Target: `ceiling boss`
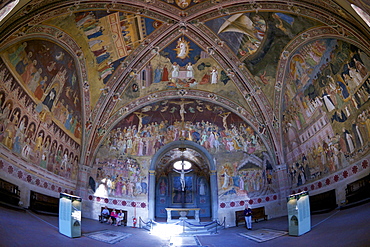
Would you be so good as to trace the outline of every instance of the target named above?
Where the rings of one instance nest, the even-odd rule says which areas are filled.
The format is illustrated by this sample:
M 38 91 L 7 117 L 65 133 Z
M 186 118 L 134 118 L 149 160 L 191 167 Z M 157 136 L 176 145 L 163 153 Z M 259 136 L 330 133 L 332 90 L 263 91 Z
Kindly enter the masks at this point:
M 177 42 L 177 46 L 176 47 L 174 50 L 176 51 L 177 55 L 178 58 L 183 59 L 187 58 L 189 53 L 192 49 L 190 49 L 189 44 L 188 40 L 187 42 L 182 36 Z
M 176 3 L 179 7 L 184 9 L 184 8 L 188 7 L 191 2 L 191 0 L 176 0 Z

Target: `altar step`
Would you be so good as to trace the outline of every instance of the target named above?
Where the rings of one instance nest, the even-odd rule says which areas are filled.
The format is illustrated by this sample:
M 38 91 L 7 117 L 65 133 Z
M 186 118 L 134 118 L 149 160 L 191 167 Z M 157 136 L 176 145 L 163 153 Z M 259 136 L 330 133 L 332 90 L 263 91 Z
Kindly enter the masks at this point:
M 151 232 L 151 234 L 162 234 L 170 236 L 191 236 L 208 235 L 212 235 L 217 234 L 219 230 L 223 228 L 223 226 L 221 226 L 216 222 L 209 222 L 193 223 L 185 221 L 179 221 L 175 223 L 164 223 L 152 222 L 151 227 L 145 228 Z
M 183 232 L 182 232 L 177 235 L 181 236 L 185 236 L 206 235 L 210 235 L 217 234 L 221 227 L 215 222 L 207 222 L 209 223 L 205 223 L 191 224 L 192 223 L 185 224 Z

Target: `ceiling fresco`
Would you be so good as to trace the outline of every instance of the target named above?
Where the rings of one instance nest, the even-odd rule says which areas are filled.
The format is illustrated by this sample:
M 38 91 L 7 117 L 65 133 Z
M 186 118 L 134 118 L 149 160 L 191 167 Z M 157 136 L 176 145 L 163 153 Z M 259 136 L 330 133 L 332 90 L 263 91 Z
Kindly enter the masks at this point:
M 313 27 L 323 25 L 318 22 L 298 16 L 284 13 L 275 12 L 275 13 L 262 12 L 260 13 L 241 13 L 225 16 L 208 21 L 204 24 L 209 28 L 224 42 L 247 67 L 253 75 L 255 80 L 258 84 L 259 89 L 263 90 L 266 95 L 270 95 L 274 93 L 275 78 L 277 72 L 276 63 L 279 59 L 284 47 L 298 34 L 303 31 Z M 272 96 L 267 98 L 272 100 Z
M 208 52 L 202 49 L 190 39 L 185 36 L 184 35 L 172 42 L 156 55 L 142 70 L 137 72 L 131 84 L 120 98 L 116 108 L 117 110 L 128 104 L 133 98 L 142 97 L 151 93 L 164 90 L 189 89 L 195 89 L 214 92 L 227 98 L 232 98 L 236 103 L 247 106 L 243 97 L 240 91 L 231 80 L 234 75 L 229 69 L 224 69 L 210 56 Z
M 190 7 L 194 6 L 194 5 L 203 1 L 205 0 L 161 0 L 164 2 L 172 5 L 182 10 L 185 10 L 189 8 Z
M 89 71 L 89 79 L 95 82 L 90 84 L 91 102 L 93 105 L 100 95 L 101 90 L 117 68 L 131 52 L 141 44 L 145 39 L 151 33 L 163 23 L 135 14 L 122 12 L 92 11 L 86 12 L 79 12 L 75 14 L 59 17 L 46 22 L 50 25 L 56 26 L 60 28 L 65 32 L 73 36 L 80 43 L 81 47 L 86 53 L 87 67 Z

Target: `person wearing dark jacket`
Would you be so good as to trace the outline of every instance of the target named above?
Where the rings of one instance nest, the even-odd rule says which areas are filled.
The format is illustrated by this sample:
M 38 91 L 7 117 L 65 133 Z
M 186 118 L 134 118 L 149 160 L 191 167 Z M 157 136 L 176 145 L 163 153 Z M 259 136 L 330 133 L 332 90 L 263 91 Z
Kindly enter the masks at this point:
M 246 227 L 248 230 L 252 230 L 252 212 L 251 208 L 247 207 L 249 206 L 247 204 L 245 207 L 244 213 L 246 225 Z

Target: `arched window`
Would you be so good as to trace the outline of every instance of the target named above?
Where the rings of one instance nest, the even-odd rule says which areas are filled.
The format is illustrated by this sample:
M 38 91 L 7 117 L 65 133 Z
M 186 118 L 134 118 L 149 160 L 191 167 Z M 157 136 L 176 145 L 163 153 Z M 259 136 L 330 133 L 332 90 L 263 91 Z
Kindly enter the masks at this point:
M 177 170 L 182 170 L 182 165 L 184 165 L 184 170 L 189 170 L 191 167 L 192 166 L 190 162 L 185 160 L 186 161 L 182 160 L 180 161 L 178 161 L 173 164 L 173 167 Z
M 369 14 L 364 11 L 364 10 L 357 6 L 353 4 L 351 4 L 351 6 L 356 12 L 365 22 L 370 28 L 370 18 Z
M 0 22 L 8 15 L 19 2 L 19 0 L 15 0 L 13 1 L 12 1 L 7 4 L 1 9 L 0 10 Z

